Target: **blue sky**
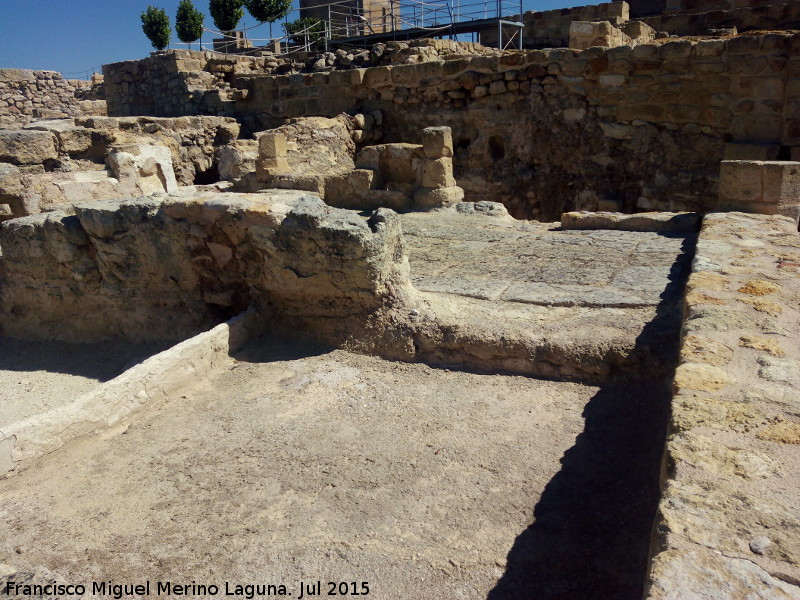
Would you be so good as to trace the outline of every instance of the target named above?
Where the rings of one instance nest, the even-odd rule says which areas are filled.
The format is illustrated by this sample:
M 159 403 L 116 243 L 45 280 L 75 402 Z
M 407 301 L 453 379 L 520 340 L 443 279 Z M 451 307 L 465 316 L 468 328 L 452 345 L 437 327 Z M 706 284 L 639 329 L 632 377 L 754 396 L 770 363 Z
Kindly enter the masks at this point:
M 174 27 L 174 17 L 180 0 L 65 0 L 0 0 L 0 67 L 56 70 L 61 72 L 68 78 L 85 78 L 92 69 L 100 70 L 101 64 L 144 57 L 153 49 L 142 32 L 139 16 L 150 4 L 166 10 Z M 563 7 L 597 3 L 598 0 L 524 0 L 524 10 L 546 10 Z M 214 27 L 208 12 L 208 0 L 194 0 L 196 7 L 206 15 L 205 27 Z M 269 24 L 248 32 L 251 38 L 269 38 Z M 244 26 L 257 25 L 247 12 L 243 21 Z M 282 33 L 282 29 L 277 22 L 272 29 L 276 36 Z M 211 34 L 204 34 L 204 44 L 210 45 Z M 172 47 L 185 47 L 176 44 L 177 40 L 173 30 Z

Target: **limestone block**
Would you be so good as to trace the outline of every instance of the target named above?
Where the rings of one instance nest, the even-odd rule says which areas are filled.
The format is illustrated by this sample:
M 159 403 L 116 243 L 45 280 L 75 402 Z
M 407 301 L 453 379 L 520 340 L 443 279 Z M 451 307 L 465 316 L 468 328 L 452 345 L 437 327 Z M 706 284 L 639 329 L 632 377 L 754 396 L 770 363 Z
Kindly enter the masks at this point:
M 721 161 L 718 200 L 718 210 L 735 210 L 763 214 L 780 214 L 788 216 L 797 222 L 800 215 L 800 162 L 790 161 L 741 161 Z
M 452 158 L 440 158 L 438 159 L 426 159 L 421 162 L 420 185 L 424 188 L 443 188 L 452 187 L 456 185 L 453 175 L 453 167 Z
M 48 131 L 30 131 L 0 130 L 0 162 L 6 162 L 18 165 L 30 165 L 41 164 L 48 160 L 53 160 L 57 158 L 57 151 L 54 136 Z
M 58 149 L 61 154 L 67 154 L 74 157 L 80 157 L 91 149 L 93 143 L 91 130 L 79 125 L 74 124 L 73 119 L 54 119 L 56 120 L 39 121 L 26 126 L 25 129 L 41 131 L 47 131 L 55 135 L 58 142 Z
M 420 187 L 416 189 L 413 196 L 415 210 L 428 210 L 449 207 L 463 201 L 464 195 L 464 190 L 456 185 L 451 187 L 433 188 Z
M 286 139 L 284 134 L 280 133 L 265 133 L 259 137 L 259 158 L 261 159 L 281 157 L 285 157 L 287 154 Z
M 258 153 L 257 142 L 254 140 L 236 140 L 229 144 L 219 147 L 215 152 L 220 179 L 226 181 L 230 181 L 238 179 L 255 170 L 255 165 Z
M 321 199 L 307 195 L 297 203 L 274 234 L 277 240 L 262 247 L 270 268 L 262 273 L 258 286 L 287 307 L 297 307 L 309 314 L 308 305 L 320 306 L 330 315 L 351 314 L 355 307 L 370 310 L 401 285 L 408 285 L 408 262 L 403 253 L 403 238 L 399 217 L 390 210 L 379 209 L 366 221 L 353 211 L 334 208 L 325 205 Z
M 570 23 L 569 38 L 569 48 L 574 49 L 583 50 L 592 47 L 617 47 L 631 44 L 631 38 L 608 21 L 574 21 Z
M 259 159 L 256 164 L 256 169 L 257 179 L 260 181 L 266 181 L 275 176 L 281 174 L 286 174 L 289 170 L 289 165 L 286 157 L 278 157 L 274 158 L 269 158 Z
M 695 213 L 653 212 L 630 214 L 626 214 L 618 212 L 567 212 L 561 214 L 561 227 L 566 230 L 607 230 L 673 232 L 694 232 L 700 229 L 701 216 Z
M 630 17 L 630 7 L 628 2 L 620 0 L 615 0 L 607 5 L 608 7 L 608 16 L 617 18 L 623 21 L 628 21 Z
M 14 165 L 7 163 L 0 163 L 0 199 L 11 196 L 19 196 L 23 194 L 24 189 L 21 180 L 20 170 Z
M 363 169 L 378 170 L 380 162 L 380 150 L 378 146 L 368 146 L 361 149 L 358 154 L 355 161 L 357 169 Z
M 489 95 L 495 95 L 505 93 L 507 90 L 507 85 L 505 81 L 492 81 L 489 86 Z
M 119 181 L 119 190 L 122 195 L 148 195 L 158 192 L 165 192 L 170 193 L 176 191 L 178 187 L 173 168 L 171 151 L 164 145 L 126 144 L 111 147 L 106 160 L 107 164 Z
M 354 195 L 359 196 L 366 195 L 374 187 L 375 179 L 375 171 L 367 169 L 355 169 L 347 175 L 347 182 Z
M 656 37 L 656 30 L 646 23 L 642 21 L 629 21 L 621 25 L 622 31 L 631 38 L 632 41 L 638 44 L 647 43 L 653 41 Z
M 436 159 L 453 156 L 453 148 L 452 133 L 450 127 L 431 127 L 423 129 L 422 134 L 423 149 L 426 157 L 430 159 Z

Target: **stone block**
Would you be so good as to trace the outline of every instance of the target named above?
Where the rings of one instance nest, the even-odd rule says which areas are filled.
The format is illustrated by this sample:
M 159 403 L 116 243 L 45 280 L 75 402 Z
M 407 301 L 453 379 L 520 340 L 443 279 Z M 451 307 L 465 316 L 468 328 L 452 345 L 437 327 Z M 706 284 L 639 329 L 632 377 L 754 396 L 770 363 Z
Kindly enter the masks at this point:
M 429 188 L 423 187 L 415 189 L 413 196 L 415 210 L 432 210 L 432 209 L 449 207 L 463 201 L 464 195 L 463 189 L 457 186 L 439 188 Z
M 717 209 L 739 211 L 763 214 L 780 214 L 788 216 L 798 222 L 798 208 L 800 204 L 800 162 L 790 161 L 756 161 L 734 160 L 721 162 Z
M 507 90 L 507 86 L 505 81 L 493 81 L 489 86 L 489 95 L 495 95 L 505 93 Z
M 359 151 L 355 161 L 357 169 L 361 169 L 378 170 L 380 163 L 380 148 L 377 146 L 366 146 Z
M 453 145 L 451 127 L 429 127 L 422 130 L 422 138 L 423 148 L 426 158 L 435 159 L 449 157 L 453 157 Z
M 286 173 L 289 169 L 288 161 L 286 157 L 276 157 L 270 158 L 259 159 L 256 164 L 257 179 L 260 181 L 266 181 L 276 175 Z
M 178 187 L 174 172 L 171 152 L 166 146 L 142 144 L 123 144 L 109 148 L 108 155 L 106 159 L 107 164 L 119 182 L 119 190 L 123 196 L 148 195 L 158 192 L 173 193 Z
M 12 196 L 21 196 L 24 190 L 19 169 L 15 166 L 8 163 L 0 163 L 0 198 Z
M 593 47 L 601 46 L 604 47 L 616 47 L 625 45 L 631 43 L 631 38 L 608 21 L 574 21 L 570 23 L 569 34 L 569 49 L 584 50 Z
M 6 162 L 17 165 L 30 165 L 41 164 L 48 160 L 53 160 L 57 158 L 57 152 L 54 135 L 49 132 L 28 130 L 26 131 L 0 130 L 0 162 Z
M 456 185 L 453 175 L 453 167 L 452 158 L 441 158 L 437 159 L 426 159 L 421 162 L 420 183 L 421 187 L 430 188 L 441 188 L 452 187 Z
M 353 194 L 360 196 L 366 195 L 374 187 L 375 177 L 375 171 L 367 169 L 355 169 L 347 175 L 347 183 L 352 189 Z
M 284 134 L 280 133 L 264 133 L 259 138 L 259 158 L 263 160 L 272 158 L 283 157 L 287 155 L 286 139 Z

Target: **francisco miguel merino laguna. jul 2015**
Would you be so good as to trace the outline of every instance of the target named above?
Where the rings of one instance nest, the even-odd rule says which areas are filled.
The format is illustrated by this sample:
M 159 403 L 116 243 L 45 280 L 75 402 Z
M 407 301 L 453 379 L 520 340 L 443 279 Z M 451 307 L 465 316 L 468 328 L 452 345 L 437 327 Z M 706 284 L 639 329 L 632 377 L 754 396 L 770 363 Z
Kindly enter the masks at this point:
M 217 584 L 200 584 L 194 581 L 189 584 L 173 583 L 169 581 L 134 583 L 114 583 L 113 581 L 93 582 L 88 586 L 81 584 L 70 584 L 54 582 L 42 584 L 20 583 L 10 580 L 5 583 L 4 594 L 10 597 L 18 596 L 27 597 L 51 595 L 72 596 L 85 596 L 89 590 L 91 596 L 109 596 L 117 600 L 128 597 L 157 595 L 178 596 L 214 596 L 219 595 L 241 597 L 251 600 L 256 597 L 265 596 L 293 596 L 285 584 L 235 584 L 225 581 L 222 591 Z M 298 600 L 311 596 L 360 596 L 369 594 L 369 584 L 365 582 L 327 582 L 323 585 L 322 581 L 305 583 L 301 581 L 298 586 Z

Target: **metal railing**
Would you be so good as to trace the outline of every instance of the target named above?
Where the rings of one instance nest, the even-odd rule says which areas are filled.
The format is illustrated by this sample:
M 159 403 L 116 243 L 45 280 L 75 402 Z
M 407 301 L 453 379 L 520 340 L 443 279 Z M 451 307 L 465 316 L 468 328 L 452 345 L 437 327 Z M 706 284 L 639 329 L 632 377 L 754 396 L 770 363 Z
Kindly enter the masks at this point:
M 403 32 L 403 39 L 431 37 L 448 37 L 454 39 L 468 31 L 477 32 L 486 31 L 496 25 L 498 46 L 504 49 L 512 45 L 522 49 L 522 0 L 387 0 L 365 5 L 364 0 L 339 0 L 317 6 L 292 9 L 283 19 L 284 25 L 293 22 L 304 16 L 315 19 L 305 29 L 277 37 L 249 37 L 248 32 L 268 26 L 271 35 L 273 24 L 261 24 L 240 29 L 240 38 L 207 27 L 204 31 L 232 41 L 245 39 L 246 43 L 264 46 L 280 43 L 284 45 L 287 53 L 324 49 L 356 40 L 369 42 L 371 36 L 387 38 L 387 34 Z M 246 49 L 235 49 L 238 54 Z

